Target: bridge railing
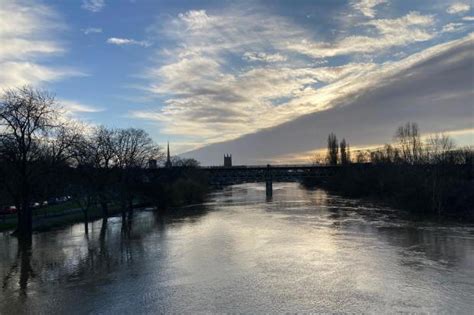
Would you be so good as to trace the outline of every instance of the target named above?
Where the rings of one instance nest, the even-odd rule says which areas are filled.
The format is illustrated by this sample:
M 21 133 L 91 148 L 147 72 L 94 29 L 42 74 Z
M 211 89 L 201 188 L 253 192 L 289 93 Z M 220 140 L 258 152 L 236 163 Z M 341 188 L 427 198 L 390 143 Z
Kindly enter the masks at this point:
M 198 168 L 203 169 L 264 169 L 268 168 L 268 167 L 277 169 L 280 168 L 287 169 L 294 168 L 292 169 L 305 168 L 330 168 L 335 167 L 330 165 L 316 164 L 267 164 L 265 165 L 235 165 L 228 167 L 222 166 L 201 166 Z

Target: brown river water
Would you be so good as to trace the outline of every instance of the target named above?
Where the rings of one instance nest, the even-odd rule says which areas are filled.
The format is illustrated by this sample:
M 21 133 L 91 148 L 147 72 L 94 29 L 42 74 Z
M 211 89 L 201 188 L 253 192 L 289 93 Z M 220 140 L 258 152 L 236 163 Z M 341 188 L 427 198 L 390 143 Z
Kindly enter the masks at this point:
M 120 218 L 110 218 L 105 226 L 100 220 L 92 223 L 86 237 L 82 223 L 57 230 L 35 234 L 31 246 L 19 246 L 16 239 L 5 233 L 0 235 L 0 273 L 2 284 L 0 296 L 0 314 L 38 313 L 47 314 L 100 313 L 104 314 L 131 313 L 263 313 L 310 312 L 389 313 L 400 312 L 472 314 L 474 310 L 474 226 L 414 222 L 400 216 L 398 211 L 332 195 L 322 190 L 307 190 L 294 183 L 275 183 L 273 200 L 266 200 L 264 184 L 248 184 L 232 186 L 211 194 L 207 203 L 175 210 L 173 215 L 159 215 L 151 210 L 137 211 L 132 221 L 123 225 Z

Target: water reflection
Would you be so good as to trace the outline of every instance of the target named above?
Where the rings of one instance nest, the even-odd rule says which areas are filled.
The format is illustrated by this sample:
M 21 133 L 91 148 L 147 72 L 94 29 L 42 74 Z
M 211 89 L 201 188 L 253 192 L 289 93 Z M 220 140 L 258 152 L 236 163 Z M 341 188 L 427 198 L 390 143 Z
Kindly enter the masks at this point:
M 307 191 L 290 182 L 289 184 L 275 184 L 272 200 L 266 198 L 264 184 L 237 185 L 212 194 L 208 203 L 171 210 L 164 214 L 148 210 L 134 213 L 124 221 L 120 218 L 92 222 L 87 236 L 81 224 L 59 230 L 34 235 L 32 243 L 21 244 L 6 234 L 0 238 L 0 274 L 3 280 L 0 298 L 0 313 L 49 312 L 107 313 L 122 312 L 312 312 L 383 312 L 390 311 L 417 312 L 444 312 L 467 313 L 474 307 L 471 298 L 474 293 L 474 236 L 472 227 L 452 226 L 411 222 L 394 211 L 358 201 L 332 196 L 321 190 Z
M 16 284 L 11 282 L 17 282 L 19 289 L 19 293 L 21 296 L 25 296 L 27 292 L 28 284 L 30 277 L 34 277 L 34 273 L 31 264 L 32 246 L 31 241 L 26 241 L 18 244 L 17 254 L 12 265 L 11 265 L 10 269 L 4 277 L 3 280 L 3 284 L 2 288 L 6 289 L 11 286 L 15 286 Z

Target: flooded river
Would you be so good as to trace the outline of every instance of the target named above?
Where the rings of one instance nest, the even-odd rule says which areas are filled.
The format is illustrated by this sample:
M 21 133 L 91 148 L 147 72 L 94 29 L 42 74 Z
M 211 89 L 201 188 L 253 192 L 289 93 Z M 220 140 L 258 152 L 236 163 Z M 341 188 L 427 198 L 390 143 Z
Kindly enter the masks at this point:
M 401 217 L 395 211 L 332 195 L 322 190 L 309 191 L 294 183 L 274 184 L 273 200 L 266 200 L 264 184 L 238 185 L 213 193 L 206 204 L 180 209 L 179 214 L 162 216 L 150 211 L 137 211 L 132 222 L 122 225 L 121 218 L 110 218 L 105 226 L 100 220 L 92 223 L 87 238 L 81 224 L 53 231 L 35 234 L 31 247 L 18 245 L 16 239 L 5 234 L 0 235 L 0 273 L 2 284 L 0 299 L 0 314 L 30 313 L 149 313 L 172 312 L 176 313 L 217 312 L 261 313 L 304 312 L 362 312 L 375 313 L 388 312 L 471 313 L 474 309 L 474 227 L 428 223 L 416 223 Z

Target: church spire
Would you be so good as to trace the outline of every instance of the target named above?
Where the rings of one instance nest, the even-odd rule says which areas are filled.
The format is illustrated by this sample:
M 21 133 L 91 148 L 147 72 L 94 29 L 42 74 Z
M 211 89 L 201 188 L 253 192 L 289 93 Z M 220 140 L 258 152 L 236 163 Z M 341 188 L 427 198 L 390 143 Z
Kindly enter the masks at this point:
M 169 142 L 168 140 L 167 147 L 167 159 L 165 165 L 166 168 L 171 168 L 172 166 L 171 158 L 170 157 L 170 153 Z

